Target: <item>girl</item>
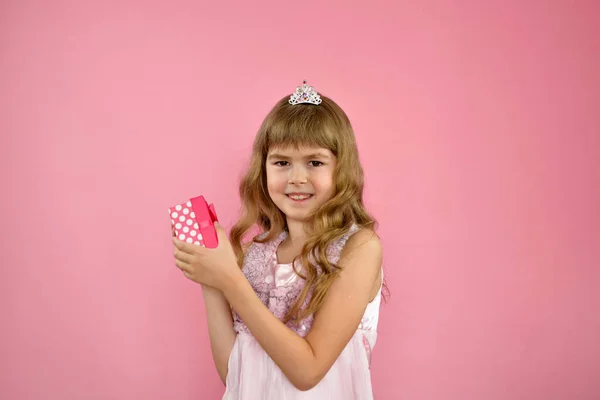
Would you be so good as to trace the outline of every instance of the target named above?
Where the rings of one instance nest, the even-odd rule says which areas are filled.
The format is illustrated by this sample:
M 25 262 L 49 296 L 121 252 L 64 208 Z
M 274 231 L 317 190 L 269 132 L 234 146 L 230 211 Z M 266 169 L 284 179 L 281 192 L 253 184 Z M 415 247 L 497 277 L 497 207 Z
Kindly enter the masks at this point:
M 242 216 L 228 236 L 217 223 L 219 248 L 210 249 L 183 242 L 174 237 L 176 264 L 188 278 L 202 285 L 206 306 L 210 341 L 214 362 L 226 389 L 223 399 L 372 399 L 369 365 L 371 350 L 375 344 L 382 285 L 382 251 L 379 239 L 373 231 L 375 222 L 363 205 L 363 172 L 360 164 L 353 131 L 348 117 L 334 101 L 318 93 L 305 83 L 292 94 L 280 100 L 266 117 L 256 137 L 249 169 L 240 185 Z M 247 244 L 242 240 L 256 225 L 262 231 Z

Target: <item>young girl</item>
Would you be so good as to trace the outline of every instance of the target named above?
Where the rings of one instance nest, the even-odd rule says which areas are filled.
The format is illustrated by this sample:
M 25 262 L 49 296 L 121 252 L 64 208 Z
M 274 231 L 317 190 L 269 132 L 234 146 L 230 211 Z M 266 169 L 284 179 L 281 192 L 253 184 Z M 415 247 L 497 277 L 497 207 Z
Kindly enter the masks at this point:
M 266 117 L 255 139 L 249 170 L 241 182 L 240 193 L 243 209 L 242 216 L 228 236 L 217 223 L 219 248 L 210 249 L 183 242 L 174 237 L 176 264 L 188 278 L 202 285 L 206 305 L 211 349 L 217 370 L 226 387 L 223 399 L 373 399 L 370 372 L 370 354 L 375 344 L 382 285 L 382 251 L 379 239 L 374 232 L 374 221 L 363 205 L 363 172 L 360 164 L 353 131 L 348 117 L 334 101 L 319 94 L 305 83 L 292 94 L 281 99 Z M 242 239 L 256 226 L 262 231 L 247 244 Z

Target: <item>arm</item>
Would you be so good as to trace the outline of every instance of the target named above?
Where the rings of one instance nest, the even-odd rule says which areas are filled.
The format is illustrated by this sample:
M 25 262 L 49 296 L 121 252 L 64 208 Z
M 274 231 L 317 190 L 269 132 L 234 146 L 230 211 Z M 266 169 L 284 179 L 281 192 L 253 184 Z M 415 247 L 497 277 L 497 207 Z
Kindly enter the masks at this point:
M 221 380 L 225 385 L 228 371 L 228 363 L 232 349 L 234 345 L 237 334 L 233 328 L 233 319 L 230 305 L 222 292 L 218 289 L 202 284 L 202 288 L 205 304 L 211 349 L 214 363 Z M 249 246 L 243 246 L 244 255 L 247 251 Z
M 202 285 L 202 289 L 207 317 L 207 322 L 211 347 L 211 351 L 214 363 L 220 378 L 225 385 L 226 383 L 226 378 L 228 371 L 228 362 L 236 337 L 236 333 L 233 328 L 233 319 L 230 306 L 221 291 L 210 286 Z M 174 256 L 178 259 L 178 264 L 183 256 L 177 249 Z M 172 227 L 172 237 L 177 238 L 173 227 Z
M 230 306 L 223 293 L 219 290 L 202 284 L 202 288 L 205 304 L 211 349 L 214 363 L 221 380 L 225 384 L 228 371 L 228 362 L 236 337 L 236 333 L 233 328 L 233 320 Z
M 339 277 L 330 288 L 323 306 L 315 316 L 311 330 L 305 338 L 300 337 L 286 326 L 265 307 L 256 295 L 247 280 L 238 278 L 225 288 L 224 293 L 228 301 L 244 321 L 256 339 L 265 351 L 278 366 L 294 386 L 300 390 L 308 390 L 315 386 L 326 374 L 356 331 L 370 298 L 381 267 L 382 250 L 379 240 L 371 231 L 361 230 L 355 234 L 348 240 L 338 264 L 342 269 Z

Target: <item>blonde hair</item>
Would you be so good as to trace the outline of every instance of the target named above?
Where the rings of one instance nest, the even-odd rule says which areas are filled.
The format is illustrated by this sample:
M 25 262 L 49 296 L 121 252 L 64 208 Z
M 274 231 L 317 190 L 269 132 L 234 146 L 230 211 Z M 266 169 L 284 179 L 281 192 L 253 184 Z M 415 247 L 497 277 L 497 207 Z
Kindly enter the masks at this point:
M 320 309 L 329 288 L 339 274 L 340 268 L 327 259 L 327 250 L 332 242 L 347 233 L 354 223 L 361 228 L 374 229 L 376 223 L 363 206 L 364 179 L 352 126 L 345 112 L 330 98 L 321 95 L 322 102 L 319 106 L 308 104 L 289 105 L 287 95 L 276 104 L 263 121 L 255 139 L 249 167 L 239 186 L 242 208 L 242 215 L 229 234 L 240 268 L 243 263 L 245 244 L 242 240 L 254 226 L 267 235 L 253 237 L 252 242 L 263 243 L 272 240 L 287 228 L 286 217 L 269 196 L 267 187 L 266 160 L 269 150 L 275 147 L 318 147 L 328 149 L 336 156 L 337 164 L 334 173 L 334 195 L 311 216 L 312 230 L 299 257 L 304 271 L 294 270 L 306 283 L 283 321 L 298 321 Z M 302 308 L 312 287 L 314 290 L 306 308 Z

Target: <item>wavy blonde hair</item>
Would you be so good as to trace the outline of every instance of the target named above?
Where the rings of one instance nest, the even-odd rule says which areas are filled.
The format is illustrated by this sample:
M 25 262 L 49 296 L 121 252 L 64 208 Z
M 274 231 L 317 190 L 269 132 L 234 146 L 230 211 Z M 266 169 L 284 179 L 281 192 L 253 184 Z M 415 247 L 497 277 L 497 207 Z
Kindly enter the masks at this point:
M 375 229 L 375 221 L 365 208 L 363 201 L 364 179 L 352 126 L 345 112 L 330 98 L 321 95 L 322 102 L 319 106 L 308 104 L 289 105 L 287 96 L 281 99 L 268 114 L 259 129 L 255 139 L 249 167 L 239 186 L 242 207 L 241 216 L 230 232 L 231 242 L 242 268 L 245 244 L 243 240 L 252 228 L 258 227 L 260 231 L 250 242 L 264 243 L 272 240 L 287 228 L 285 215 L 275 204 L 269 196 L 267 186 L 266 160 L 269 150 L 275 147 L 318 147 L 328 149 L 336 156 L 337 164 L 334 173 L 334 195 L 311 216 L 312 232 L 304 245 L 302 252 L 294 261 L 300 258 L 303 271 L 294 270 L 306 282 L 295 303 L 289 310 L 283 322 L 298 321 L 320 309 L 329 288 L 340 272 L 340 267 L 327 259 L 327 250 L 332 242 L 348 232 L 354 223 L 361 228 Z M 306 307 L 302 308 L 311 288 L 315 288 Z

